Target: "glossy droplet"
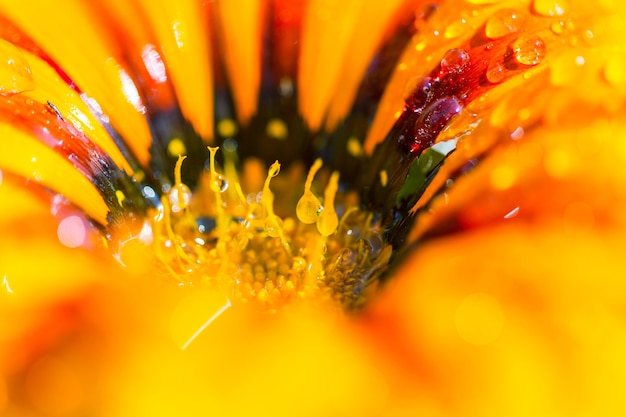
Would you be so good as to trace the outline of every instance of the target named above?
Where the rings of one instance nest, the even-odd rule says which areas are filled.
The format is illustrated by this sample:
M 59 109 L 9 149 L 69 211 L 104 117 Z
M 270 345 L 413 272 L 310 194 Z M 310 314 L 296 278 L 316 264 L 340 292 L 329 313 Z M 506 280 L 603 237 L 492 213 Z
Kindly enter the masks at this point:
M 417 76 L 411 78 L 407 83 L 404 92 L 405 102 L 409 110 L 415 111 L 422 108 L 429 99 L 432 94 L 433 86 L 433 81 L 430 77 L 422 76 Z
M 626 86 L 626 73 L 623 69 L 626 62 L 625 58 L 618 55 L 613 55 L 607 59 L 603 72 L 605 79 L 611 84 L 615 86 L 622 87 Z
M 486 36 L 491 39 L 498 39 L 516 32 L 521 29 L 526 19 L 526 18 L 517 11 L 513 9 L 508 8 L 497 11 L 486 21 L 485 32 Z
M 305 182 L 304 193 L 297 203 L 296 212 L 298 219 L 305 224 L 312 224 L 316 222 L 319 215 L 323 209 L 321 203 L 316 196 L 312 193 L 311 188 L 314 178 L 316 174 L 322 166 L 322 160 L 318 158 L 314 163 L 310 169 Z
M 297 203 L 296 212 L 298 219 L 303 223 L 308 224 L 312 224 L 316 222 L 318 217 L 322 210 L 322 205 L 315 195 L 309 191 L 304 193 L 304 194 Z
M 229 185 L 229 183 L 226 177 L 220 174 L 216 174 L 218 175 L 215 178 L 215 185 L 214 189 L 215 191 L 224 192 L 228 189 Z
M 515 40 L 510 46 L 516 61 L 524 65 L 535 65 L 539 64 L 546 54 L 546 46 L 543 40 L 538 35 L 524 35 Z
M 26 59 L 17 47 L 4 40 L 0 39 L 0 94 L 6 95 L 19 93 L 35 89 L 35 85 L 30 66 Z
M 184 184 L 180 183 L 172 188 L 168 194 L 168 200 L 170 204 L 172 212 L 179 212 L 185 209 L 188 205 L 191 200 L 192 196 L 191 190 Z
M 447 51 L 442 59 L 440 63 L 441 71 L 441 75 L 456 74 L 460 73 L 468 67 L 470 63 L 470 58 L 469 54 L 465 51 L 461 49 L 454 48 Z
M 283 226 L 283 222 L 281 218 L 275 215 L 271 215 L 266 218 L 264 227 L 267 234 L 271 237 L 279 237 Z
M 462 34 L 467 30 L 467 20 L 463 18 L 456 21 L 445 28 L 444 36 L 448 39 L 456 38 Z
M 503 81 L 505 77 L 506 73 L 506 69 L 502 61 L 493 61 L 489 63 L 489 64 L 486 70 L 485 76 L 490 83 L 499 83 Z
M 542 16 L 560 16 L 565 14 L 567 8 L 566 4 L 564 0 L 534 0 L 532 8 L 535 13 Z
M 438 135 L 443 129 L 450 119 L 462 110 L 462 106 L 456 98 L 452 97 L 445 97 L 436 101 L 426 108 L 417 120 L 415 124 L 414 137 L 414 142 L 409 146 L 412 152 L 425 149 L 431 147 Z
M 332 173 L 324 194 L 324 203 L 326 207 L 322 211 L 317 219 L 316 224 L 318 232 L 325 237 L 334 233 L 337 229 L 339 220 L 334 207 L 334 200 L 338 189 L 339 173 L 336 171 Z
M 564 34 L 565 24 L 563 21 L 557 21 L 559 22 L 554 22 L 550 27 L 553 33 L 559 35 Z
M 334 211 L 322 211 L 322 212 L 317 220 L 317 228 L 320 234 L 325 237 L 329 236 L 335 232 L 338 226 L 338 217 Z

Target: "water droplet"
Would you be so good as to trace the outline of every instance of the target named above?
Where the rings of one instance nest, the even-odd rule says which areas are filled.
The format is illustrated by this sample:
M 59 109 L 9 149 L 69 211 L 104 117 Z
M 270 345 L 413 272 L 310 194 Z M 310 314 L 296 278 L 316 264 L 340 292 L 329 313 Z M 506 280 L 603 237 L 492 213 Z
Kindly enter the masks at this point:
M 214 230 L 217 224 L 217 222 L 215 218 L 211 217 L 205 217 L 207 216 L 203 217 L 199 217 L 196 219 L 196 223 L 199 232 L 204 234 L 209 233 Z
M 215 189 L 220 191 L 218 192 L 224 192 L 228 189 L 229 185 L 229 183 L 227 179 L 224 175 L 218 174 L 217 174 L 214 181 L 215 181 Z
M 147 70 L 149 74 L 153 80 L 159 83 L 163 83 L 167 81 L 167 73 L 165 65 L 159 53 L 153 45 L 149 44 L 144 47 L 142 54 L 142 59 Z
M 184 184 L 181 183 L 171 188 L 168 194 L 168 200 L 170 204 L 172 212 L 179 212 L 189 205 L 188 204 L 191 200 L 192 194 L 189 188 Z
M 415 124 L 414 137 L 414 141 L 410 146 L 411 151 L 423 150 L 431 146 L 438 135 L 452 117 L 457 114 L 462 110 L 462 106 L 456 98 L 452 97 L 445 97 L 436 101 L 426 108 L 417 120 Z
M 447 51 L 442 59 L 440 63 L 441 69 L 441 74 L 445 76 L 449 74 L 457 74 L 463 71 L 469 66 L 470 62 L 470 58 L 469 54 L 465 51 L 461 49 L 454 48 Z
M 297 204 L 296 211 L 297 216 L 299 220 L 303 223 L 308 224 L 312 224 L 316 222 L 318 217 L 322 210 L 322 206 L 319 200 L 312 192 L 308 191 L 300 198 Z
M 595 37 L 594 33 L 590 30 L 587 30 L 583 32 L 583 37 L 582 35 L 583 40 L 587 45 L 592 46 L 594 41 Z
M 17 47 L 7 41 L 0 39 L 0 94 L 10 95 L 32 90 L 35 88 L 35 84 L 29 63 Z
M 560 35 L 564 33 L 565 27 L 565 23 L 562 21 L 557 21 L 559 22 L 554 22 L 550 27 L 553 33 L 557 35 Z
M 565 14 L 567 8 L 565 0 L 534 0 L 532 9 L 536 13 L 543 16 L 560 16 Z
M 546 46 L 543 40 L 538 35 L 525 35 L 520 37 L 511 43 L 510 47 L 517 62 L 524 65 L 535 65 L 539 64 L 546 54 Z
M 526 18 L 516 10 L 508 8 L 509 9 L 503 9 L 496 12 L 488 19 L 485 28 L 485 33 L 488 38 L 493 39 L 498 39 L 516 32 L 521 29 L 525 22 Z
M 524 135 L 524 130 L 521 126 L 517 126 L 510 135 L 510 137 L 511 139 L 516 141 L 522 139 L 522 138 Z
M 6 273 L 3 277 L 1 289 L 2 289 L 2 292 L 4 292 L 8 294 L 12 294 L 13 292 L 13 291 L 10 286 L 8 281 L 7 278 Z
M 413 111 L 423 108 L 423 107 L 429 99 L 433 91 L 433 81 L 430 77 L 422 76 L 417 76 L 411 78 L 406 84 L 404 92 L 405 102 L 408 108 Z
M 338 226 L 338 218 L 335 212 L 331 210 L 324 210 L 320 215 L 317 220 L 317 228 L 320 234 L 325 237 L 330 235 L 334 233 Z
M 622 87 L 626 86 L 626 72 L 623 71 L 624 65 L 626 62 L 626 57 L 621 57 L 617 55 L 613 55 L 607 59 L 606 63 L 604 67 L 603 72 L 605 78 L 611 85 Z
M 461 18 L 461 19 L 454 22 L 446 27 L 444 35 L 447 39 L 455 38 L 461 35 L 466 29 L 467 20 L 465 18 Z
M 265 221 L 265 230 L 269 237 L 279 237 L 282 230 L 283 222 L 278 216 L 272 215 L 274 216 L 268 216 Z
M 489 63 L 488 67 L 487 67 L 485 75 L 488 81 L 495 84 L 503 81 L 505 77 L 506 73 L 505 74 L 506 69 L 502 61 L 497 60 Z
M 503 216 L 507 220 L 515 217 L 519 214 L 520 208 L 518 205 L 517 207 L 516 207 Z

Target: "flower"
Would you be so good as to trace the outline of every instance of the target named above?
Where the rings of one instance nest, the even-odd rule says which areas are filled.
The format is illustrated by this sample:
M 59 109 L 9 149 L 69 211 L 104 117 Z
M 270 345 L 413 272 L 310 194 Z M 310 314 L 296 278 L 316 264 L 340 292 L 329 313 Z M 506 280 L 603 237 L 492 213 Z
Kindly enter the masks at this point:
M 626 78 L 620 70 L 625 61 L 622 22 L 626 12 L 620 2 L 505 1 L 389 2 L 380 5 L 332 1 L 86 2 L 67 0 L 63 4 L 2 2 L 0 9 L 0 156 L 2 204 L 0 254 L 0 411 L 8 415 L 408 415 L 549 415 L 620 414 L 620 392 L 626 377 L 623 267 L 625 179 L 620 168 L 624 159 Z

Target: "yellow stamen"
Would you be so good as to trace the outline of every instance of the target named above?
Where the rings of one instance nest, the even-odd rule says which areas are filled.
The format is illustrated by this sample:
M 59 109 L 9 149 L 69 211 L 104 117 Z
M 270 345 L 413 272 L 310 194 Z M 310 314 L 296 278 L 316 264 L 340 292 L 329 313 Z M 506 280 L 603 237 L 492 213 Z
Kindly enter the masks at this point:
M 310 190 L 313 180 L 316 174 L 322 166 L 322 160 L 318 158 L 310 169 L 305 183 L 303 196 L 298 201 L 296 209 L 296 215 L 301 222 L 307 224 L 312 224 L 317 221 L 319 214 L 322 209 L 322 206 L 320 202 Z
M 304 194 L 299 200 L 295 216 L 280 217 L 275 211 L 286 212 L 293 209 L 290 198 L 283 199 L 275 208 L 275 195 L 270 186 L 273 178 L 278 175 L 281 166 L 277 160 L 269 167 L 264 183 L 255 185 L 263 191 L 246 195 L 250 186 L 249 172 L 243 170 L 241 186 L 235 165 L 236 155 L 231 150 L 225 155 L 224 172 L 218 171 L 215 158 L 218 148 L 210 147 L 209 166 L 203 182 L 208 193 L 201 191 L 194 197 L 181 179 L 182 155 L 176 163 L 172 191 L 161 199 L 162 206 L 152 216 L 152 230 L 156 256 L 165 265 L 165 270 L 180 282 L 207 285 L 220 291 L 235 303 L 255 302 L 269 311 L 274 311 L 288 302 L 300 300 L 328 300 L 335 299 L 341 303 L 356 303 L 363 299 L 359 292 L 368 284 L 358 282 L 359 271 L 367 271 L 379 258 L 380 252 L 366 242 L 377 234 L 371 226 L 372 217 L 360 211 L 356 206 L 346 209 L 341 219 L 341 231 L 357 229 L 358 233 L 336 233 L 339 221 L 334 205 L 339 192 L 339 172 L 332 173 L 324 193 L 325 208 L 310 190 L 315 176 L 322 166 L 322 160 L 316 160 L 308 173 L 304 186 Z M 275 190 L 283 198 L 286 189 L 284 182 L 276 181 Z M 340 196 L 342 204 L 346 204 L 345 196 Z
M 317 228 L 322 236 L 328 236 L 334 233 L 337 228 L 339 220 L 334 207 L 334 201 L 338 188 L 339 174 L 336 170 L 332 174 L 328 185 L 324 194 L 324 202 L 325 206 L 323 210 L 320 214 L 317 220 Z
M 230 217 L 224 211 L 223 202 L 221 193 L 225 190 L 225 185 L 228 184 L 225 178 L 221 175 L 217 173 L 215 165 L 215 156 L 219 147 L 207 147 L 210 153 L 210 157 L 209 161 L 210 165 L 210 189 L 213 191 L 215 199 L 216 219 L 216 227 L 218 239 L 218 243 L 217 247 L 222 257 L 225 256 L 224 247 L 226 237 L 228 232 L 228 225 L 230 221 Z

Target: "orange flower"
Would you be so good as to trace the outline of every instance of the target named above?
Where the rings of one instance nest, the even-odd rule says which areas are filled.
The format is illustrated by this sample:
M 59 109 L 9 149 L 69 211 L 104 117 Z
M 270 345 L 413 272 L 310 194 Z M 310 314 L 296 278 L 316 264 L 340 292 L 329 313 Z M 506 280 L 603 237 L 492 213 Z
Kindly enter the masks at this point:
M 390 1 L 383 4 L 329 0 L 125 1 L 52 3 L 32 0 L 28 4 L 0 1 L 0 229 L 0 414 L 9 416 L 266 415 L 617 415 L 624 412 L 620 394 L 626 380 L 623 264 L 626 150 L 624 21 L 626 8 L 619 2 L 473 0 L 426 3 L 418 0 Z

